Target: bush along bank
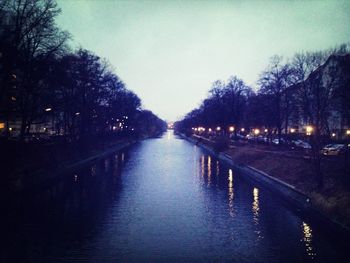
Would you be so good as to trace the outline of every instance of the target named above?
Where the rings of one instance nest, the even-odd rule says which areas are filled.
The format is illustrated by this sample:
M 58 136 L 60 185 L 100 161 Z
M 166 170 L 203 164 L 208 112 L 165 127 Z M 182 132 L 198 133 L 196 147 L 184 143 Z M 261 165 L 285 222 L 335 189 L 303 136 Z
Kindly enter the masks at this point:
M 320 196 L 325 199 L 327 198 L 324 192 L 318 192 L 310 186 L 312 179 L 310 169 L 309 160 L 292 158 L 288 160 L 286 156 L 274 155 L 270 154 L 267 158 L 262 158 L 262 151 L 253 151 L 250 147 L 240 149 L 240 148 L 229 149 L 224 151 L 216 151 L 214 146 L 215 142 L 203 138 L 181 135 L 185 139 L 203 148 L 211 154 L 231 166 L 237 171 L 243 175 L 245 179 L 258 184 L 268 189 L 279 196 L 283 202 L 290 204 L 295 211 L 310 219 L 325 231 L 326 231 L 336 238 L 349 239 L 350 235 L 348 207 L 348 203 L 343 202 L 337 205 L 345 209 L 336 209 L 329 210 L 329 204 L 323 202 L 319 202 L 313 195 Z M 347 198 L 348 193 L 345 189 L 340 196 L 340 198 Z M 303 179 L 306 175 L 307 178 L 306 187 L 302 188 Z M 297 173 L 294 180 L 286 180 L 286 178 Z M 338 198 L 337 194 L 333 194 L 333 200 Z M 338 186 L 335 193 L 341 190 Z M 295 166 L 293 170 L 289 166 Z

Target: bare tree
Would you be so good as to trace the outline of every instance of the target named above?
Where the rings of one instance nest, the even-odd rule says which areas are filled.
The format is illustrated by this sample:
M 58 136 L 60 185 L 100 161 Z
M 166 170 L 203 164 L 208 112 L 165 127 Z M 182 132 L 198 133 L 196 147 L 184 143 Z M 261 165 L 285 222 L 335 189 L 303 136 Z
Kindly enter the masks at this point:
M 13 76 L 15 83 L 10 85 L 5 80 L 5 90 L 1 93 L 7 98 L 16 98 L 18 111 L 17 114 L 21 120 L 21 128 L 20 132 L 22 139 L 27 128 L 35 118 L 35 113 L 41 111 L 38 110 L 39 104 L 40 90 L 46 87 L 43 83 L 43 76 L 37 73 L 41 64 L 64 51 L 65 43 L 69 36 L 66 32 L 60 30 L 55 24 L 55 17 L 61 12 L 54 0 L 16 0 L 6 2 L 2 10 L 10 16 L 9 28 L 3 40 L 7 44 L 3 46 L 5 64 L 4 71 L 4 76 Z
M 283 118 L 288 119 L 290 116 L 283 116 L 283 114 L 288 114 L 289 112 L 283 108 L 284 106 L 288 107 L 289 106 L 288 102 L 289 98 L 286 91 L 291 82 L 291 69 L 288 64 L 283 64 L 283 57 L 279 56 L 272 57 L 269 65 L 265 71 L 261 74 L 258 82 L 260 86 L 259 93 L 271 95 L 272 99 L 271 103 L 274 109 L 274 126 L 276 127 L 280 141 L 282 132 Z

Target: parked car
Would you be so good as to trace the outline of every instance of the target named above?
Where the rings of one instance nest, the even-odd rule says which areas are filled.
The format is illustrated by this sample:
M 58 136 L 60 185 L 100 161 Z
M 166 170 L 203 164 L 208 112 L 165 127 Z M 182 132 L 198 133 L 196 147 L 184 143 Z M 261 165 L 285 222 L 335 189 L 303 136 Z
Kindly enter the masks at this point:
M 325 146 L 321 151 L 322 154 L 325 155 L 329 156 L 330 155 L 334 156 L 344 154 L 346 151 L 346 146 L 343 144 L 329 144 Z
M 272 144 L 279 145 L 284 145 L 288 146 L 293 144 L 292 143 L 290 140 L 283 138 L 280 139 L 280 140 L 277 138 L 272 140 Z
M 277 145 L 281 144 L 280 143 L 279 139 L 273 139 L 272 142 L 273 144 Z
M 261 135 L 260 134 L 257 138 L 258 143 L 259 142 L 266 143 L 268 142 L 268 138 Z
M 311 149 L 311 145 L 308 143 L 304 141 L 300 140 L 295 140 L 297 141 L 293 141 L 293 143 L 296 147 L 304 149 Z

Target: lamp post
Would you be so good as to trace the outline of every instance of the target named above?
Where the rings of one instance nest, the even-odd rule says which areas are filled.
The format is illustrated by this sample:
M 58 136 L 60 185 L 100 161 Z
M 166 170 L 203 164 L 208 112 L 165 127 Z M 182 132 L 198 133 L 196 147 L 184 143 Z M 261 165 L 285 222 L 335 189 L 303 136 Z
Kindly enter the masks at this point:
M 254 133 L 256 140 L 256 142 L 258 142 L 258 138 L 257 140 L 259 133 L 260 135 L 260 130 L 258 129 L 254 129 Z

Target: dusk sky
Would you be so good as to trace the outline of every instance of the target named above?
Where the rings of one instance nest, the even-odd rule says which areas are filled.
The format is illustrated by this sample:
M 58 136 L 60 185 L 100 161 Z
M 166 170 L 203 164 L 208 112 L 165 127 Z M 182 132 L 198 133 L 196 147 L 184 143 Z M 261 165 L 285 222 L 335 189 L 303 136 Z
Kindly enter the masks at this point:
M 350 1 L 176 1 L 145 1 L 57 0 L 62 12 L 57 21 L 61 28 L 70 32 L 73 38 L 72 46 L 85 48 L 108 60 L 115 68 L 116 74 L 143 100 L 143 107 L 151 110 L 160 117 L 169 121 L 178 119 L 198 105 L 206 96 L 213 82 L 218 79 L 226 80 L 233 74 L 241 78 L 249 85 L 255 87 L 259 74 L 267 65 L 271 56 L 276 54 L 288 57 L 300 51 L 314 51 L 329 48 L 350 41 Z

